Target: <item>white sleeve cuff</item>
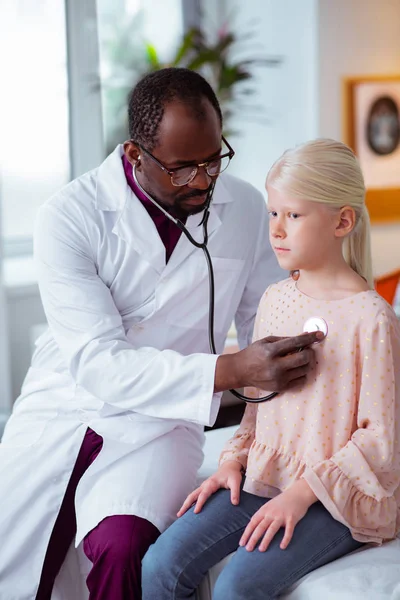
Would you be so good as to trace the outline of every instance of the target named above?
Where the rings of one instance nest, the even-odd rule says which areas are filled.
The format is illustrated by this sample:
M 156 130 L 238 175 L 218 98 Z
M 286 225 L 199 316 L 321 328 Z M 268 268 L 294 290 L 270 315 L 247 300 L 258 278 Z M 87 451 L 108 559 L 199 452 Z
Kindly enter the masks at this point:
M 222 392 L 218 393 L 214 393 L 211 403 L 209 419 L 209 426 L 213 426 L 216 420 L 219 411 L 222 394 Z
M 209 355 L 203 362 L 201 401 L 198 407 L 198 422 L 210 427 L 214 424 L 217 417 L 221 402 L 222 392 L 214 393 L 215 379 L 215 372 L 218 355 Z

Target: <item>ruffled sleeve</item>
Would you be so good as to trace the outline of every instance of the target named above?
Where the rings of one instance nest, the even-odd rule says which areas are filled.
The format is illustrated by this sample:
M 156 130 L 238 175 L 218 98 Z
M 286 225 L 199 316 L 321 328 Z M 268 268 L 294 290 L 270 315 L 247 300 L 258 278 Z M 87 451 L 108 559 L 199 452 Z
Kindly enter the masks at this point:
M 248 456 L 250 448 L 255 438 L 255 433 L 257 416 L 258 404 L 247 403 L 245 411 L 239 427 L 232 438 L 226 444 L 220 456 L 219 465 L 229 460 L 234 460 L 240 463 L 244 469 L 246 469 Z M 255 321 L 253 336 L 253 342 L 261 338 L 260 326 L 263 321 L 267 303 L 267 297 L 269 288 L 268 287 L 259 304 Z M 252 387 L 246 387 L 243 394 L 254 399 L 259 397 L 259 389 Z
M 305 469 L 303 476 L 316 495 L 335 519 L 348 526 L 354 538 L 362 542 L 381 542 L 395 537 L 400 528 L 399 506 L 400 496 L 400 348 L 400 328 L 398 320 L 388 307 L 378 314 L 374 327 L 360 333 L 360 355 L 361 371 L 358 378 L 359 398 L 355 430 L 347 444 L 330 458 Z

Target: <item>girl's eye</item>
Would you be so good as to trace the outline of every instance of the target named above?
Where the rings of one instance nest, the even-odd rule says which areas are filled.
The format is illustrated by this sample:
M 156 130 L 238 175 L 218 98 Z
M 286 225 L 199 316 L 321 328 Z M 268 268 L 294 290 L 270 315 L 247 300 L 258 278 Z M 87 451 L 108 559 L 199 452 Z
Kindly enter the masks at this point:
M 269 216 L 273 217 L 277 217 L 277 212 L 275 211 L 268 211 Z
M 290 213 L 289 215 L 292 219 L 296 219 L 299 218 L 300 215 L 297 213 Z

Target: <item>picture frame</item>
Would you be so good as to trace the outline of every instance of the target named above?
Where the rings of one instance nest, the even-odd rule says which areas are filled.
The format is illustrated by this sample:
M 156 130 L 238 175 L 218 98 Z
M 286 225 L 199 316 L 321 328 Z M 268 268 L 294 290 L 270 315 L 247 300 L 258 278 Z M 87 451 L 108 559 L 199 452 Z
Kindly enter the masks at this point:
M 343 78 L 343 141 L 354 150 L 359 159 L 366 183 L 366 202 L 372 222 L 400 221 L 400 75 L 371 75 Z

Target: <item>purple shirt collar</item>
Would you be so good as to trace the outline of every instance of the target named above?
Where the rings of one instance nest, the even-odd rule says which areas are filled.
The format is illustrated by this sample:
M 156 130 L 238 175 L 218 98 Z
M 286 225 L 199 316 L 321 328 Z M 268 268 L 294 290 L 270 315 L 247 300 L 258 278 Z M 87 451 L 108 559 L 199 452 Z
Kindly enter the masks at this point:
M 166 261 L 167 263 L 181 235 L 181 230 L 160 211 L 140 190 L 134 180 L 132 171 L 132 167 L 124 153 L 122 159 L 123 166 L 127 182 L 132 191 L 142 204 L 152 219 L 155 225 L 166 250 Z

